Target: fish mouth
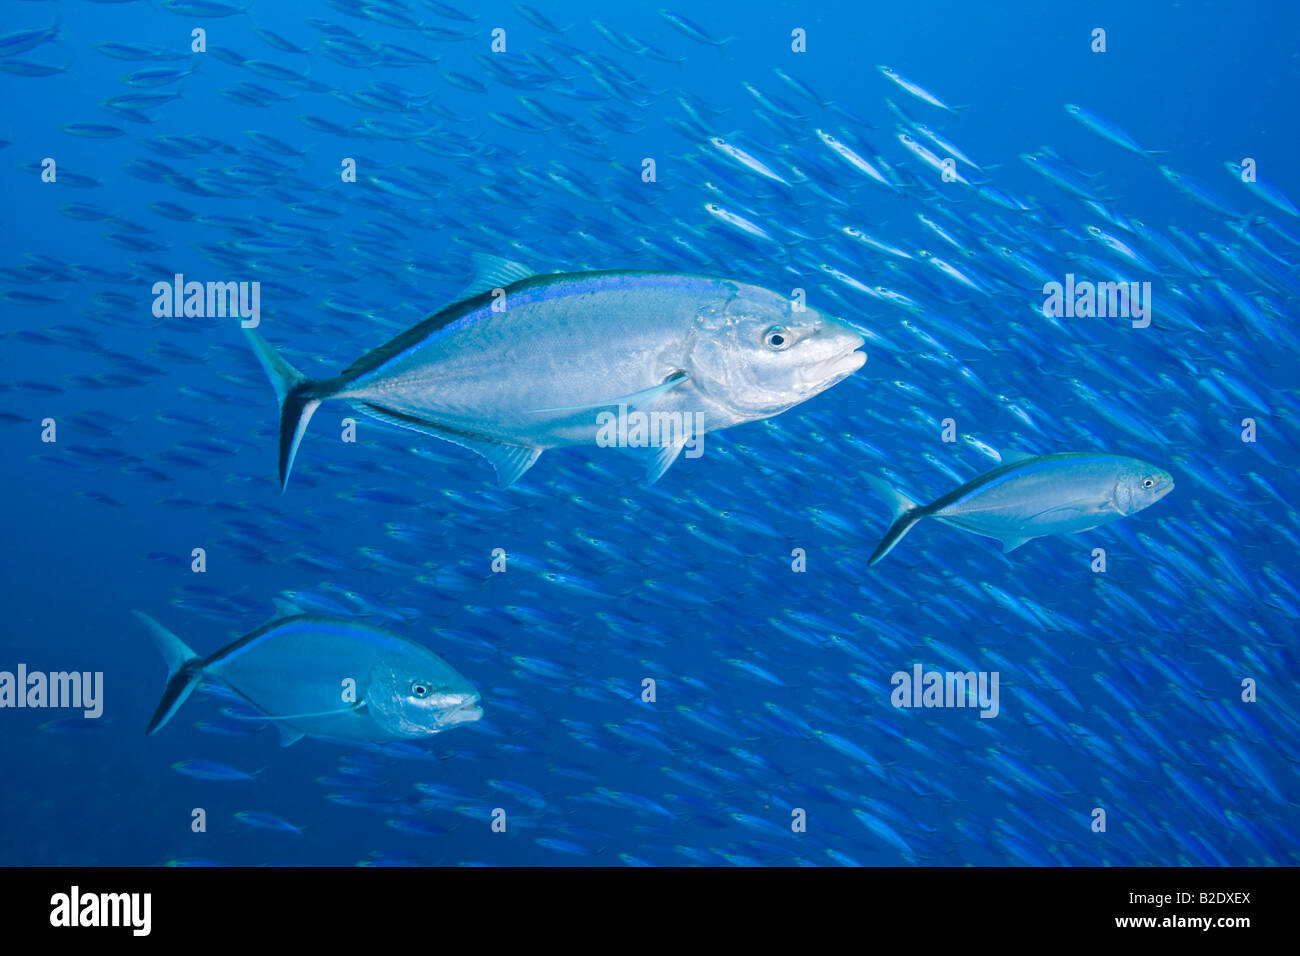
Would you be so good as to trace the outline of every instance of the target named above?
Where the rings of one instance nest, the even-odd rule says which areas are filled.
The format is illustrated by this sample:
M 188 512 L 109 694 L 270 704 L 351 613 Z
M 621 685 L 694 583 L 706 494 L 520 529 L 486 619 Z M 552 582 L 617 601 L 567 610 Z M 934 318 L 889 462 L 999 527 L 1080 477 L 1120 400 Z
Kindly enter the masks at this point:
M 483 717 L 484 711 L 478 703 L 480 698 L 476 697 L 445 713 L 441 722 L 445 725 L 452 725 L 476 721 Z
M 846 376 L 858 370 L 865 364 L 867 357 L 865 352 L 860 351 L 856 348 L 833 360 L 828 371 L 840 377 Z
M 866 343 L 864 338 L 854 335 L 855 340 L 847 350 L 829 359 L 817 363 L 809 367 L 805 376 L 808 381 L 820 385 L 823 389 L 837 383 L 863 366 L 867 359 L 866 353 L 857 350 Z
M 1170 480 L 1159 488 L 1153 500 L 1160 500 L 1174 490 L 1174 482 Z

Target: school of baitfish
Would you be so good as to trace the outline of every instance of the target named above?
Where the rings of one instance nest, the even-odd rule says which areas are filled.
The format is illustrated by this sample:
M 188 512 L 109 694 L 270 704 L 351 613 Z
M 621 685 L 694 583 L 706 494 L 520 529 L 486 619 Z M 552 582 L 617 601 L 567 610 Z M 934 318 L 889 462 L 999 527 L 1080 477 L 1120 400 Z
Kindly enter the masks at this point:
M 112 468 L 143 497 L 85 487 L 79 494 L 108 508 L 155 507 L 265 582 L 292 580 L 275 619 L 207 657 L 141 613 L 171 672 L 151 734 L 194 692 L 211 699 L 196 729 L 215 738 L 279 732 L 376 744 L 346 751 L 320 783 L 330 804 L 377 819 L 404 840 L 363 863 L 448 862 L 437 842 L 504 807 L 546 861 L 664 864 L 839 863 L 1293 863 L 1297 701 L 1277 693 L 1267 708 L 1232 707 L 1223 683 L 1282 681 L 1290 659 L 1278 636 L 1300 616 L 1300 590 L 1274 559 L 1248 571 L 1233 534 L 1264 524 L 1280 555 L 1300 549 L 1283 463 L 1300 451 L 1281 430 L 1254 444 L 1236 440 L 1238 418 L 1297 418 L 1297 391 L 1276 381 L 1279 357 L 1300 347 L 1287 313 L 1299 293 L 1297 207 L 1266 178 L 1243 184 L 1233 158 L 1212 186 L 1098 113 L 1070 104 L 1065 111 L 1182 211 L 1177 221 L 1146 222 L 1062 141 L 1019 156 L 968 155 L 960 140 L 980 118 L 888 65 L 825 98 L 788 65 L 736 79 L 733 92 L 692 87 L 686 66 L 732 41 L 668 10 L 655 37 L 565 21 L 520 2 L 508 52 L 488 52 L 488 22 L 434 0 L 337 0 L 285 35 L 259 26 L 255 10 L 212 0 L 162 0 L 160 17 L 228 26 L 201 57 L 120 34 L 93 44 L 122 76 L 60 124 L 62 135 L 105 141 L 100 161 L 59 168 L 68 227 L 119 249 L 114 267 L 27 253 L 0 267 L 0 302 L 54 317 L 6 334 L 6 348 L 79 350 L 84 370 L 59 382 L 9 382 L 11 398 L 102 394 L 104 408 L 72 414 L 34 464 L 87 477 Z M 260 281 L 265 318 L 247 337 L 282 406 L 271 422 L 266 386 L 231 320 L 159 322 L 147 348 L 128 354 L 100 339 L 139 326 L 140 289 L 180 271 L 177 234 L 195 237 L 186 272 Z M 709 448 L 662 479 L 680 446 L 637 466 L 590 447 L 596 412 L 621 406 L 705 414 Z M 1001 671 L 1005 695 L 998 721 L 889 707 L 887 675 L 918 660 L 936 668 Z M 1159 283 L 1153 324 L 1043 315 L 1042 287 L 1065 276 Z M 268 496 L 273 446 L 283 487 L 313 412 L 335 398 L 379 422 L 352 445 L 319 436 L 293 496 Z M 77 68 L 58 22 L 0 36 L 0 71 L 41 81 Z M 163 619 L 206 618 L 244 630 L 264 613 L 265 591 L 179 583 Z M 149 388 L 159 443 L 120 440 L 136 425 L 111 396 Z M 267 777 L 196 757 L 173 765 L 184 776 L 248 789 Z M 244 138 L 209 137 L 187 122 L 205 103 L 241 117 Z M 654 177 L 621 145 L 663 114 Z M 274 811 L 239 810 L 237 823 L 298 838 L 304 830 Z M 1105 842 L 1089 833 L 1086 814 L 1098 803 L 1125 808 Z M 1001 540 L 1008 553 L 1036 536 L 1084 533 L 1003 556 L 958 530 Z M 1175 475 L 1190 504 L 1123 522 L 1170 492 Z M 121 175 L 146 183 L 154 198 L 140 207 L 114 194 Z M 924 516 L 943 523 L 910 537 L 888 566 L 866 574 Z M 79 319 L 54 311 L 77 285 L 92 291 Z M 462 724 L 469 729 L 432 753 L 410 742 Z M 1178 694 L 1195 708 L 1150 718 L 1153 700 Z M 341 156 L 356 157 L 356 183 L 328 186 Z M 921 506 L 895 487 L 956 488 Z M 308 64 L 330 62 L 351 84 L 322 83 Z M 993 793 L 994 813 L 970 810 L 971 784 Z M 41 167 L 0 143 L 0 154 L 34 178 Z M 1099 545 L 1124 573 L 1088 571 Z M 1259 757 L 1275 747 L 1293 770 L 1286 779 Z M 805 808 L 813 826 L 792 835 L 789 808 Z M 175 555 L 143 544 L 145 560 L 175 568 Z M 262 119 L 287 103 L 297 127 Z M 4 427 L 26 427 L 30 415 L 0 410 Z M 766 698 L 759 708 L 731 704 L 737 691 Z M 213 475 L 225 490 L 206 497 L 192 490 Z M 340 704 L 339 679 L 355 679 L 356 698 Z M 642 698 L 644 676 L 658 679 L 657 704 Z M 492 462 L 502 487 L 491 486 L 475 454 Z M 951 415 L 960 440 L 936 439 Z M 526 762 L 545 773 L 512 780 Z

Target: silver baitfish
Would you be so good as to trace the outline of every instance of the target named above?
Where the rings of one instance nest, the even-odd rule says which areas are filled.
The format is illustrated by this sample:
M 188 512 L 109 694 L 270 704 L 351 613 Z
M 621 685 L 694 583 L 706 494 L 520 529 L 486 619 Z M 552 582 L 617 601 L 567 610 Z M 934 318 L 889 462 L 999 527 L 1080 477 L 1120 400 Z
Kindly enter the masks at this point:
M 134 612 L 153 637 L 168 664 L 169 676 L 162 698 L 145 732 L 150 735 L 163 727 L 204 679 L 219 680 L 263 712 L 279 729 L 285 747 L 306 735 L 343 740 L 379 742 L 424 737 L 482 717 L 476 688 L 441 658 L 424 647 L 377 628 L 350 621 L 305 614 L 293 604 L 277 599 L 278 615 L 273 620 L 203 659 L 180 639 L 144 613 Z M 354 680 L 354 699 L 345 698 L 345 680 Z
M 467 447 L 491 461 L 504 488 L 517 480 L 546 449 L 598 443 L 613 411 L 654 413 L 681 424 L 668 439 L 649 449 L 648 481 L 658 480 L 684 448 L 705 432 L 774 416 L 828 389 L 862 366 L 864 338 L 847 325 L 771 291 L 736 281 L 675 273 L 616 271 L 534 275 L 524 266 L 494 257 L 475 256 L 478 274 L 464 298 L 359 359 L 334 379 L 312 380 L 297 371 L 251 329 L 244 329 L 280 400 L 279 477 L 284 488 L 300 441 L 315 409 L 326 399 L 343 399 L 365 415 Z
M 1069 452 L 1039 456 L 1006 452 L 1001 465 L 966 483 L 928 505 L 921 506 L 877 478 L 867 479 L 893 507 L 894 521 L 868 562 L 873 565 L 883 559 L 918 521 L 928 516 L 971 532 L 1000 540 L 1007 553 L 1038 536 L 1086 531 L 1149 507 L 1174 489 L 1170 473 L 1137 459 L 1107 454 Z

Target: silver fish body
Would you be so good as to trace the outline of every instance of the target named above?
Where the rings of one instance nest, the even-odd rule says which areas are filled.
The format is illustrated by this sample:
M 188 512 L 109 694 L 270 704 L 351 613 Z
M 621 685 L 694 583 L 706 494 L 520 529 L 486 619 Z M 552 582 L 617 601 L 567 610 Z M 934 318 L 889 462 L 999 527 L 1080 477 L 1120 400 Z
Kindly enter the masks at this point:
M 928 516 L 970 532 L 1000 540 L 1008 552 L 1039 536 L 1086 531 L 1148 507 L 1173 490 L 1173 478 L 1162 469 L 1130 457 L 1103 454 L 1070 452 L 1039 456 L 1004 454 L 1002 464 L 927 505 L 919 505 L 876 478 L 869 481 L 892 504 L 895 520 L 868 562 L 878 564 L 919 520 Z
M 195 653 L 180 639 L 144 613 L 134 612 L 155 640 L 169 667 L 169 678 L 161 700 L 145 733 L 153 734 L 166 724 L 203 679 L 217 680 L 243 697 L 279 728 L 285 746 L 306 735 L 341 740 L 380 742 L 424 737 L 479 718 L 483 715 L 476 688 L 438 655 L 424 647 L 383 630 L 352 621 L 306 614 L 281 600 L 281 615 L 204 659 Z
M 300 438 L 315 408 L 326 399 L 344 399 L 366 415 L 468 447 L 492 461 L 503 487 L 516 481 L 545 449 L 596 443 L 611 414 L 629 409 L 680 417 L 697 433 L 774 416 L 831 387 L 863 365 L 862 336 L 844 324 L 765 289 L 726 279 L 672 273 L 614 272 L 532 275 L 519 265 L 482 256 L 487 263 L 471 297 L 435 315 L 358 360 L 335 379 L 312 381 L 298 373 L 251 330 L 246 330 L 281 400 L 280 478 L 285 484 Z M 681 450 L 681 442 L 652 451 L 649 480 L 657 479 Z

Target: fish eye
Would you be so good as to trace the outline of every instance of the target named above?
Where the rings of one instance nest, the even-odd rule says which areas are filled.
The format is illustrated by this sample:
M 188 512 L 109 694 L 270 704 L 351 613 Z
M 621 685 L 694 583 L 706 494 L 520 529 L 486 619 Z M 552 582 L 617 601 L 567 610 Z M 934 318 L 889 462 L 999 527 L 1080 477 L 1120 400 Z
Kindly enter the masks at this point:
M 1148 477 L 1143 480 L 1143 488 L 1149 488 L 1153 487 L 1155 483 L 1154 479 Z
M 429 688 L 425 685 L 417 682 L 412 684 L 411 689 L 412 695 L 418 698 L 422 698 L 427 697 L 430 692 Z
M 764 337 L 764 341 L 767 347 L 772 350 L 777 351 L 783 350 L 788 347 L 790 340 L 789 334 L 785 328 L 780 326 L 773 326 L 767 330 Z

